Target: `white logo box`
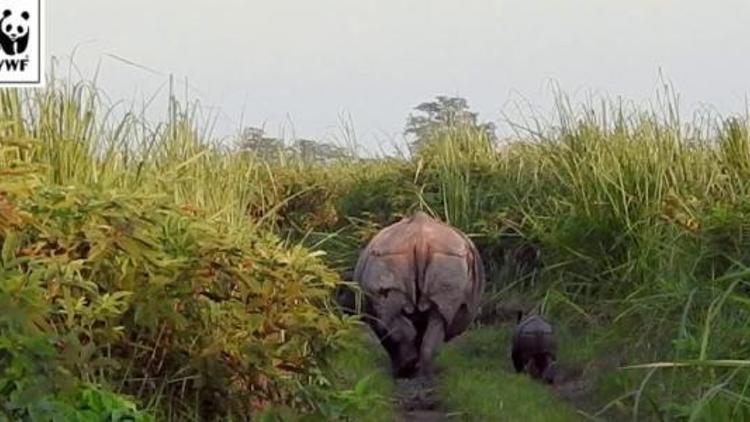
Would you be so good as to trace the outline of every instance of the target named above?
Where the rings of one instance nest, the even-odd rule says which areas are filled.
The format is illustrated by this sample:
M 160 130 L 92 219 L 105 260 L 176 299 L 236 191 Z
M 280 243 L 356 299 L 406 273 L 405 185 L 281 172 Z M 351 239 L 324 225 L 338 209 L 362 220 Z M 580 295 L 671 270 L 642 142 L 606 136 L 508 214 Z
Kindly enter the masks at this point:
M 0 0 L 0 87 L 40 87 L 45 85 L 44 69 L 45 49 L 45 26 L 43 0 Z

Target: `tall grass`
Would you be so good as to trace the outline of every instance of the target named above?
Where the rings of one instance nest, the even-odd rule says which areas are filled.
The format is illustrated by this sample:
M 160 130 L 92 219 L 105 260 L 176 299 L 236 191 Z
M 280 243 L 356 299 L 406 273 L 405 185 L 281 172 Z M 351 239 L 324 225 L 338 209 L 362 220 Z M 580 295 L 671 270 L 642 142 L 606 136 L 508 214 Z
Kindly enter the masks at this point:
M 676 365 L 655 365 L 656 372 L 648 373 L 643 369 L 619 370 L 600 376 L 602 417 L 624 416 L 669 418 L 686 414 L 690 419 L 742 418 L 748 411 L 748 324 L 750 316 L 747 298 L 747 194 L 748 121 L 740 116 L 725 119 L 700 116 L 693 124 L 680 121 L 677 105 L 669 102 L 654 110 L 628 109 L 618 103 L 573 110 L 563 98 L 558 109 L 558 123 L 492 151 L 478 133 L 456 131 L 438 139 L 414 161 L 416 203 L 475 236 L 487 264 L 496 268 L 511 263 L 499 252 L 512 246 L 514 241 L 533 241 L 540 244 L 545 266 L 539 287 L 524 288 L 518 283 L 515 294 L 537 299 L 562 324 L 579 325 L 585 330 L 600 330 L 621 351 L 612 357 L 614 368 L 651 362 L 680 362 Z M 499 279 L 493 270 L 490 290 L 505 292 L 510 280 Z M 608 400 L 616 398 L 620 406 L 604 406 Z
M 576 112 L 563 105 L 559 110 L 559 125 L 533 136 L 528 143 L 513 143 L 491 157 L 471 150 L 456 158 L 460 136 L 447 142 L 454 144 L 437 154 L 455 163 L 451 171 L 474 166 L 492 174 L 488 179 L 459 177 L 444 168 L 438 178 L 448 178 L 455 183 L 442 185 L 445 216 L 470 231 L 499 211 L 513 210 L 523 215 L 521 230 L 541 243 L 547 269 L 543 274 L 544 290 L 536 293 L 550 313 L 571 324 L 579 314 L 587 321 L 618 335 L 623 352 L 618 358 L 623 364 L 654 361 L 682 362 L 638 380 L 638 371 L 609 376 L 624 388 L 638 393 L 630 403 L 633 418 L 684 415 L 694 419 L 728 416 L 739 419 L 748 412 L 747 389 L 748 321 L 746 267 L 748 260 L 746 235 L 747 185 L 747 120 L 735 117 L 699 127 L 680 122 L 674 106 L 666 107 L 664 114 L 606 106 L 599 110 L 589 107 Z M 465 197 L 477 202 L 467 208 Z M 722 367 L 708 362 L 722 359 Z
M 2 397 L 0 411 L 10 418 L 42 419 L 54 413 L 71 420 L 133 411 L 131 402 L 110 394 L 106 388 L 134 396 L 161 418 L 184 420 L 226 417 L 246 419 L 270 405 L 286 405 L 308 411 L 321 411 L 326 397 L 334 399 L 321 371 L 327 350 L 335 350 L 349 326 L 327 307 L 336 278 L 311 251 L 281 241 L 262 224 L 265 214 L 252 219 L 247 210 L 253 206 L 271 215 L 274 206 L 283 204 L 285 192 L 266 192 L 257 186 L 276 186 L 268 164 L 230 152 L 200 137 L 192 116 L 171 100 L 169 122 L 139 140 L 139 122 L 127 113 L 119 123 L 100 113 L 102 105 L 89 85 L 53 85 L 46 91 L 3 91 L 0 95 L 4 115 L 0 116 L 0 269 L 0 340 Z M 107 400 L 96 409 L 86 407 L 98 400 Z
M 166 123 L 151 128 L 131 112 L 117 117 L 91 85 L 58 83 L 43 91 L 1 91 L 0 118 L 4 135 L 35 140 L 35 147 L 12 158 L 40 168 L 42 184 L 79 185 L 163 197 L 234 236 L 247 236 L 249 228 L 274 231 L 288 240 L 326 251 L 328 264 L 339 269 L 353 264 L 358 249 L 378 229 L 414 209 L 423 208 L 469 233 L 480 247 L 490 274 L 488 301 L 504 301 L 512 294 L 542 306 L 559 323 L 604 336 L 620 353 L 609 357 L 619 369 L 600 375 L 596 402 L 589 411 L 603 418 L 680 417 L 694 420 L 746 416 L 750 410 L 750 375 L 748 371 L 750 306 L 747 268 L 750 264 L 750 200 L 750 133 L 746 117 L 718 118 L 700 115 L 692 122 L 682 121 L 673 94 L 649 111 L 609 102 L 575 108 L 561 95 L 554 123 L 540 123 L 526 134 L 497 147 L 471 128 L 444 132 L 414 159 L 349 160 L 325 165 L 293 160 L 265 162 L 205 138 L 195 119 L 196 110 L 171 99 Z M 518 283 L 503 276 L 499 269 L 515 263 L 506 251 L 526 242 L 539 246 L 545 264 L 536 284 Z M 10 165 L 10 157 L 0 155 L 0 167 Z

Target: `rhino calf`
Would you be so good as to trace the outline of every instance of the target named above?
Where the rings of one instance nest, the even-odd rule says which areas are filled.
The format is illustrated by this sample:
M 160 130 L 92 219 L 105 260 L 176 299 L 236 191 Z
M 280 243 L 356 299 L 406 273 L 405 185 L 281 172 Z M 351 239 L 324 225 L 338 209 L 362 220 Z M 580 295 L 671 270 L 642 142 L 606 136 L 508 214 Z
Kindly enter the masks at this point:
M 548 383 L 553 384 L 556 376 L 556 364 L 557 342 L 551 325 L 540 316 L 533 315 L 522 320 L 522 312 L 518 312 L 517 324 L 513 334 L 511 356 L 515 370 L 519 373 L 525 371 L 533 378 L 542 379 Z
M 430 375 L 433 370 L 433 359 L 441 343 L 450 340 L 465 330 L 476 315 L 485 280 L 483 263 L 473 242 L 457 229 L 433 219 L 423 212 L 417 213 L 383 229 L 371 240 L 359 256 L 354 273 L 354 280 L 359 283 L 365 295 L 365 313 L 369 324 L 390 356 L 394 375 L 398 377 L 407 377 L 415 374 Z

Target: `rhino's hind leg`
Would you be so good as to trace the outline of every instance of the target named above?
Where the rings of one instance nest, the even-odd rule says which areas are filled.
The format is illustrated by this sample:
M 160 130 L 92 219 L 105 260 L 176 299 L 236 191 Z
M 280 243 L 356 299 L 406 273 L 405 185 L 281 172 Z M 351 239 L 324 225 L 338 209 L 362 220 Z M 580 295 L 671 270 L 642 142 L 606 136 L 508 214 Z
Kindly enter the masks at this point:
M 549 356 L 547 364 L 542 374 L 542 379 L 549 384 L 554 384 L 556 380 L 557 374 L 557 364 L 554 356 Z
M 432 308 L 429 312 L 428 318 L 420 347 L 419 370 L 421 375 L 429 376 L 433 375 L 435 369 L 434 364 L 434 359 L 438 349 L 445 339 L 445 324 L 444 320 L 436 308 Z
M 416 369 L 419 357 L 417 352 L 416 345 L 417 332 L 411 321 L 402 316 L 396 319 L 393 325 L 385 336 L 381 340 L 391 359 L 393 375 L 398 378 L 411 376 Z
M 521 373 L 524 369 L 525 365 L 524 364 L 524 360 L 519 351 L 514 348 L 512 351 L 511 355 L 514 367 L 517 373 Z
M 556 374 L 556 369 L 555 358 L 553 354 L 546 352 L 535 355 L 533 362 L 536 371 L 534 378 L 543 380 L 548 383 L 553 384 Z
M 526 364 L 526 368 L 527 372 L 532 379 L 540 379 L 543 369 L 541 365 L 543 365 L 543 358 L 538 355 L 534 355 L 528 360 Z

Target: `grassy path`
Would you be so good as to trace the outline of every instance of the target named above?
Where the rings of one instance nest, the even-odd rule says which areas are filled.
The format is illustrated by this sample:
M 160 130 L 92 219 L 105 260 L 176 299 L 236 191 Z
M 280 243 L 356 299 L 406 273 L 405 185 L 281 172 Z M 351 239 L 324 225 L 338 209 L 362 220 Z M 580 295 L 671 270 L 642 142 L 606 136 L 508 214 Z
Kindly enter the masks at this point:
M 531 380 L 526 376 L 513 373 L 508 355 L 509 331 L 508 326 L 491 326 L 470 331 L 443 347 L 438 357 L 439 372 L 434 380 L 417 379 L 393 380 L 386 374 L 387 363 L 386 356 L 371 336 L 362 336 L 362 347 L 342 355 L 335 364 L 346 375 L 346 385 L 354 386 L 358 380 L 367 377 L 370 394 L 387 399 L 381 407 L 362 406 L 358 409 L 351 408 L 346 414 L 349 420 L 390 421 L 554 421 L 564 422 L 584 420 L 570 403 L 561 399 L 556 389 Z
M 455 416 L 450 420 L 482 421 L 577 421 L 582 419 L 571 405 L 557 397 L 553 388 L 531 380 L 527 376 L 516 374 L 512 371 L 508 350 L 509 346 L 509 329 L 505 326 L 491 326 L 468 332 L 445 346 L 439 355 L 438 362 L 442 369 L 437 391 L 442 407 Z
M 416 379 L 405 379 L 395 380 L 394 404 L 402 421 L 429 422 L 446 420 L 446 416 L 444 411 L 441 407 L 440 399 L 437 393 L 439 385 L 436 379 L 414 378 Z

